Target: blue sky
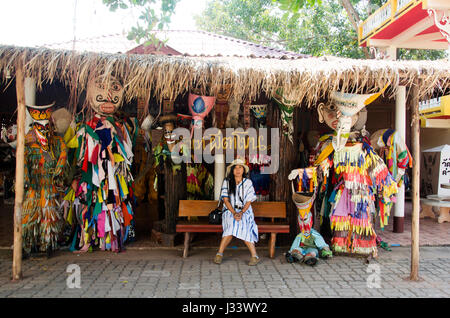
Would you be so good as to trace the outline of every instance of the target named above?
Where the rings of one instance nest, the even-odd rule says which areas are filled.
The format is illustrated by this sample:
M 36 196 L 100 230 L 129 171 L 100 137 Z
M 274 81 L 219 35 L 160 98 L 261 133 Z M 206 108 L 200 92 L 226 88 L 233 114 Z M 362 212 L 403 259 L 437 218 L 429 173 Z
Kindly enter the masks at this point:
M 74 21 L 75 3 L 77 8 L 76 13 L 75 34 L 78 39 L 127 31 L 135 25 L 140 12 L 136 10 L 118 10 L 114 13 L 109 11 L 107 7 L 102 4 L 102 0 L 2 0 L 0 7 L 0 44 L 24 46 L 32 46 L 72 40 L 74 32 Z M 206 0 L 181 0 L 178 4 L 169 29 L 196 29 L 192 16 L 199 13 L 205 8 Z

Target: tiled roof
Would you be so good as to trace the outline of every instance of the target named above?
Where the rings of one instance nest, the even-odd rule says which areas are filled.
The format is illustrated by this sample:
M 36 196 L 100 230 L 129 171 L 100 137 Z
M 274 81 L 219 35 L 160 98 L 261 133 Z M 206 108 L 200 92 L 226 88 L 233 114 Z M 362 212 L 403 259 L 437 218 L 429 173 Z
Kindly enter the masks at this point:
M 166 46 L 158 52 L 153 45 L 147 46 L 137 45 L 135 41 L 128 40 L 124 34 L 117 34 L 85 39 L 80 39 L 76 41 L 75 50 L 80 51 L 114 53 L 157 54 L 181 55 L 192 56 L 222 56 L 229 57 L 233 56 L 242 57 L 251 57 L 285 59 L 295 59 L 309 57 L 306 55 L 280 49 L 272 48 L 226 36 L 218 35 L 203 31 L 195 31 L 172 30 L 168 31 L 156 31 L 156 36 L 159 40 L 163 41 L 167 40 Z M 42 46 L 53 49 L 60 49 L 71 50 L 74 42 L 70 41 L 69 42 L 57 43 Z

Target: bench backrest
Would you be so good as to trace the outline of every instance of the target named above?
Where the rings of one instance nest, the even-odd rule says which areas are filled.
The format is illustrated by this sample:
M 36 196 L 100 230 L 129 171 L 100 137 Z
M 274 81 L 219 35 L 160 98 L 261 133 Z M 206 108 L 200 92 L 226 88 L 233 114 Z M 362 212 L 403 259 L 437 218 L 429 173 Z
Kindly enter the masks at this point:
M 179 200 L 179 217 L 190 217 L 195 216 L 199 217 L 204 216 L 208 216 L 210 212 L 216 208 L 218 204 L 218 201 L 202 200 Z M 255 217 L 280 218 L 286 218 L 286 206 L 285 202 L 262 201 L 260 202 L 254 202 L 251 204 Z

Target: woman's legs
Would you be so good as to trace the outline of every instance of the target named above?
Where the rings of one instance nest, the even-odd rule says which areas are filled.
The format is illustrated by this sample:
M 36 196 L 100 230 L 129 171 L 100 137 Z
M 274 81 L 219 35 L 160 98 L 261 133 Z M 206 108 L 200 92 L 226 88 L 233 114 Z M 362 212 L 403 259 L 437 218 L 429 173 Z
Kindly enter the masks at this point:
M 228 235 L 230 236 L 226 236 L 222 237 L 221 243 L 220 244 L 218 253 L 223 254 L 223 253 L 225 249 L 231 241 L 232 239 L 232 235 Z
M 223 236 L 220 244 L 218 253 L 223 254 L 223 253 L 225 249 L 231 241 L 233 236 L 231 235 L 227 236 Z M 252 257 L 256 257 L 257 255 L 255 245 L 253 242 L 244 241 L 250 252 Z
M 250 251 L 252 257 L 256 257 L 257 255 L 255 245 L 253 242 L 244 241 L 244 242 Z

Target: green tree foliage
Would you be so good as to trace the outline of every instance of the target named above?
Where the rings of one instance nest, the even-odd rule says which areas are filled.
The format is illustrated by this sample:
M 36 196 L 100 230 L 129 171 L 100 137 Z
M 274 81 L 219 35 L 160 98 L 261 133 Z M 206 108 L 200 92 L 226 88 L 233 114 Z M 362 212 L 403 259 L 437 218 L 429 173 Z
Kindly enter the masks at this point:
M 103 2 L 111 11 L 115 11 L 118 9 L 127 9 L 135 7 L 140 8 L 141 14 L 138 19 L 136 26 L 132 27 L 128 35 L 128 39 L 135 40 L 138 44 L 146 40 L 145 44 L 161 44 L 151 31 L 157 29 L 161 30 L 168 26 L 177 4 L 181 0 L 103 0 Z
M 208 3 L 204 12 L 195 18 L 197 26 L 206 31 L 234 37 L 268 46 L 282 48 L 301 53 L 315 55 L 337 55 L 358 58 L 364 58 L 362 50 L 358 45 L 357 35 L 350 24 L 343 8 L 336 1 L 322 0 L 320 5 L 310 8 L 299 7 L 296 11 L 291 14 L 281 9 L 286 7 L 272 0 L 213 0 Z
M 280 48 L 314 56 L 325 55 L 331 55 L 354 58 L 365 58 L 363 50 L 358 44 L 358 36 L 339 0 L 211 0 L 207 5 L 205 11 L 195 18 L 197 26 L 203 30 L 215 33 L 234 37 L 263 45 Z M 445 57 L 445 51 L 427 50 L 413 50 L 399 49 L 398 59 L 437 59 Z M 364 20 L 379 7 L 384 4 L 387 0 L 377 0 L 365 1 L 351 0 L 350 2 L 358 13 L 359 19 Z
M 355 58 L 365 58 L 363 50 L 358 44 L 357 32 L 350 22 L 347 14 L 342 5 L 343 0 L 210 0 L 204 12 L 195 18 L 198 27 L 206 31 L 234 37 L 272 47 L 281 48 L 297 52 L 316 56 L 321 55 L 332 55 Z M 136 26 L 132 27 L 128 35 L 128 39 L 147 44 L 162 44 L 151 31 L 168 27 L 177 4 L 181 0 L 103 0 L 104 4 L 109 7 L 111 11 L 136 7 L 140 8 L 141 13 Z M 361 20 L 365 19 L 388 0 L 349 0 Z M 397 58 L 404 59 L 437 59 L 445 57 L 445 51 L 427 50 L 413 50 L 399 49 Z

